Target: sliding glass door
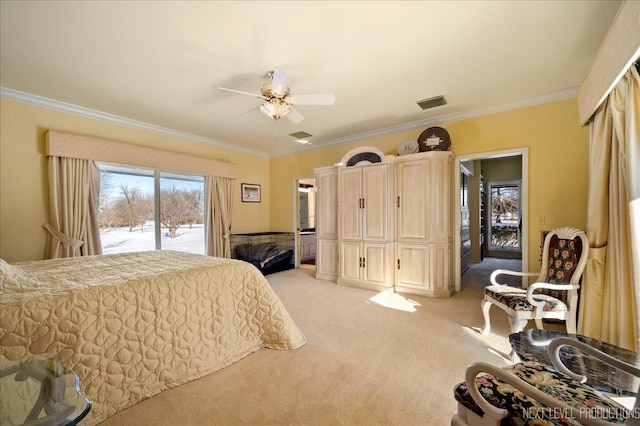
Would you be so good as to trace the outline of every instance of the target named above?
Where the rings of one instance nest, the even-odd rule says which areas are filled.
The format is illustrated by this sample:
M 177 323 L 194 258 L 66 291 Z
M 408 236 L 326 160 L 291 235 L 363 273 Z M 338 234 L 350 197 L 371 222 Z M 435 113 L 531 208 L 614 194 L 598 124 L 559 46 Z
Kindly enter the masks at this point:
M 101 174 L 101 184 L 99 206 L 99 222 L 102 248 L 104 254 L 166 249 L 205 254 L 204 189 L 204 176 L 109 164 L 100 164 Z

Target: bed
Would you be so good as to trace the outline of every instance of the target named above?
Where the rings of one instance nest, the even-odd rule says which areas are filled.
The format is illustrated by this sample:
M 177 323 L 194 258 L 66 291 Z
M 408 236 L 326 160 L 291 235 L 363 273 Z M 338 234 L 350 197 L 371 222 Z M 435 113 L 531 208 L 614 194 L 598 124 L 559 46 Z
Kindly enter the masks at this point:
M 10 265 L 0 259 L 0 368 L 30 355 L 58 352 L 64 365 L 78 374 L 83 392 L 93 401 L 93 407 L 83 424 L 97 424 L 112 415 L 160 392 L 219 370 L 262 348 L 285 350 L 297 348 L 305 344 L 305 338 L 262 274 L 248 262 L 170 251 L 141 252 L 15 263 Z

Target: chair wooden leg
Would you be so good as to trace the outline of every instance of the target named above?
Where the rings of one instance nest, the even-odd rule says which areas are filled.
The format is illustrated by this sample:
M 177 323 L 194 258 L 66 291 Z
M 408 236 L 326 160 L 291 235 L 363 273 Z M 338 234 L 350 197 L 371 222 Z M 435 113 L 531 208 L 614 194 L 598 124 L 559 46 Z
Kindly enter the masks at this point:
M 568 318 L 566 320 L 566 325 L 567 333 L 572 334 L 576 334 L 576 322 L 575 315 L 570 314 Z
M 526 325 L 528 321 L 525 319 L 519 319 L 511 317 L 509 317 L 510 332 L 513 333 L 518 333 L 522 331 Z
M 490 318 L 489 311 L 491 307 L 492 303 L 485 301 L 487 300 L 483 300 L 481 303 L 481 307 L 484 319 L 484 325 L 482 329 L 481 330 L 481 334 L 484 335 L 488 334 L 490 331 Z
M 544 329 L 543 324 L 543 322 L 541 318 L 535 318 L 535 320 L 536 328 L 540 329 Z

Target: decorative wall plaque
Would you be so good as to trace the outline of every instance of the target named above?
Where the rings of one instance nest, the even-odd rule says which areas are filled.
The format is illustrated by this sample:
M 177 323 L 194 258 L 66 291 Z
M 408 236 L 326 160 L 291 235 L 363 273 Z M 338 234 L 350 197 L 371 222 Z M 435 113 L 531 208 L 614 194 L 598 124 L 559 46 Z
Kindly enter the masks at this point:
M 444 129 L 440 127 L 431 127 L 422 132 L 418 138 L 418 143 L 420 148 L 420 152 L 429 151 L 446 151 L 450 147 L 451 141 L 448 132 Z

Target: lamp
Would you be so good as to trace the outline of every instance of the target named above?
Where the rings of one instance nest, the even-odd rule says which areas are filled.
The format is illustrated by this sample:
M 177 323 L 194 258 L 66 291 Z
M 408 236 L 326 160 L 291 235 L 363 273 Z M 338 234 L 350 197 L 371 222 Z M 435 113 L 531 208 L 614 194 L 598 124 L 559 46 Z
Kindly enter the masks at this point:
M 264 114 L 276 120 L 287 115 L 291 110 L 291 106 L 287 103 L 281 99 L 274 97 L 260 106 L 260 111 Z

